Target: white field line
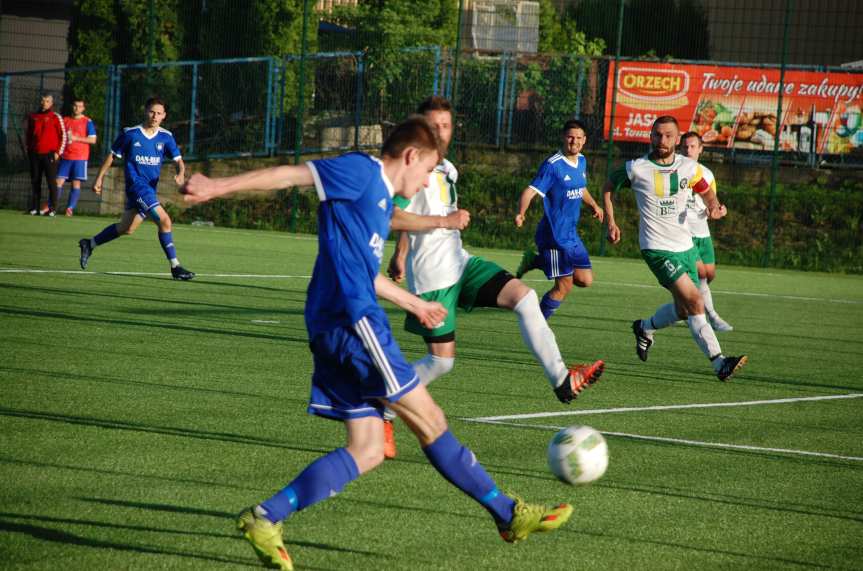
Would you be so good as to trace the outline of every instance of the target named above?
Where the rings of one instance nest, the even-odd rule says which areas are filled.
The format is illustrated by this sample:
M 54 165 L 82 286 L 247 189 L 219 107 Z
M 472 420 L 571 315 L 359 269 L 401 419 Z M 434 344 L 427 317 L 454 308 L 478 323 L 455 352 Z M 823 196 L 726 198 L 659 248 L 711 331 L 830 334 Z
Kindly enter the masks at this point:
M 711 290 L 715 293 L 726 295 L 812 302 L 823 302 L 853 305 L 863 305 L 863 300 L 856 300 L 800 296 L 762 293 L 719 290 Z M 76 270 L 46 270 L 22 268 L 0 268 L 0 273 L 27 274 L 58 274 L 81 275 L 114 275 L 137 276 L 167 276 L 169 273 L 145 272 L 88 272 Z M 205 277 L 243 278 L 262 279 L 310 279 L 311 275 L 255 274 L 208 274 L 200 273 L 196 276 Z M 640 284 L 623 282 L 595 281 L 598 286 L 606 285 L 644 289 L 661 289 L 659 285 Z M 532 283 L 547 282 L 547 280 L 539 279 L 523 279 L 523 281 Z
M 541 418 L 606 414 L 654 411 L 713 408 L 753 406 L 842 399 L 851 399 L 863 397 L 863 393 L 852 393 L 850 394 L 787 398 L 779 399 L 714 403 L 702 403 L 675 405 L 662 405 L 638 407 L 627 407 L 603 409 L 594 409 L 509 415 L 472 418 L 463 420 L 475 422 L 493 422 Z
M 605 435 L 641 440 L 705 447 L 760 452 L 769 452 L 785 454 L 819 457 L 844 460 L 863 462 L 863 457 L 850 456 L 801 450 L 770 447 L 764 447 L 684 439 L 644 435 L 607 431 L 600 431 Z M 567 427 L 561 426 L 526 424 L 511 422 L 464 418 L 465 421 L 522 428 L 560 430 Z

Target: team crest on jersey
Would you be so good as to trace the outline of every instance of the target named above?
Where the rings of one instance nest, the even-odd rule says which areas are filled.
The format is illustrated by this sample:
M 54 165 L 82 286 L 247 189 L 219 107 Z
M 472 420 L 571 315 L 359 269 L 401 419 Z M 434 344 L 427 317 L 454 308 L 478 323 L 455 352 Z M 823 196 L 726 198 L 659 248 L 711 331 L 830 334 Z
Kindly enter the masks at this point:
M 163 145 L 162 143 L 158 143 L 156 146 L 156 148 L 158 151 L 162 151 L 163 149 Z
M 685 177 L 680 180 L 679 185 L 680 190 L 683 190 L 687 188 L 689 180 Z

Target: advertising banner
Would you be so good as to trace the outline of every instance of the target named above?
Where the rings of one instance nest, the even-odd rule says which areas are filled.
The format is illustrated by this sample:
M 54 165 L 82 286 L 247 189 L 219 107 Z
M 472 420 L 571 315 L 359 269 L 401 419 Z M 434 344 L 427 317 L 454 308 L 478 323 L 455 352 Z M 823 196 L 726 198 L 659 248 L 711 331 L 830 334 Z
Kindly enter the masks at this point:
M 618 90 L 614 115 L 614 140 L 649 142 L 649 130 L 654 119 L 661 115 L 672 115 L 678 120 L 681 131 L 698 131 L 707 146 L 755 150 L 773 150 L 777 129 L 780 134 L 780 150 L 788 152 L 839 154 L 863 151 L 863 126 L 860 119 L 863 106 L 863 73 L 826 72 L 786 70 L 781 116 L 777 117 L 780 69 L 627 61 L 621 61 L 618 68 Z M 609 69 L 606 97 L 604 134 L 608 137 L 610 125 L 614 64 Z

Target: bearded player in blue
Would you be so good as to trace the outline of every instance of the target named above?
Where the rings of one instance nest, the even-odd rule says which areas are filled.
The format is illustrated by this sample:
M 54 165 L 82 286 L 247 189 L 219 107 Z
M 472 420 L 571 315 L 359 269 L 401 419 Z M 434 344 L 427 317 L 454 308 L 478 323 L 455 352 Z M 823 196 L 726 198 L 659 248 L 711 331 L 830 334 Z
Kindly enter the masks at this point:
M 555 284 L 543 297 L 540 303 L 542 314 L 547 320 L 555 313 L 574 285 L 580 287 L 589 287 L 593 281 L 592 268 L 587 250 L 577 232 L 582 201 L 593 209 L 593 217 L 602 223 L 603 211 L 587 190 L 586 159 L 580 152 L 586 142 L 586 128 L 579 120 L 569 120 L 563 125 L 561 150 L 547 158 L 540 167 L 536 177 L 522 193 L 519 202 L 519 211 L 515 218 L 516 227 L 521 227 L 524 223 L 526 213 L 534 196 L 539 195 L 543 198 L 544 214 L 537 227 L 535 237 L 538 254 L 532 250 L 527 250 L 515 275 L 519 278 L 532 269 L 542 269 L 548 279 L 555 279 Z
M 300 166 L 280 166 L 215 180 L 196 173 L 185 186 L 186 201 L 194 204 L 239 191 L 280 189 L 292 186 L 315 187 L 320 201 L 318 212 L 318 254 L 307 294 L 305 317 L 314 364 L 308 413 L 343 422 L 347 433 L 347 447 L 338 448 L 309 464 L 293 481 L 270 498 L 240 513 L 237 525 L 264 564 L 285 570 L 294 569 L 282 539 L 282 522 L 292 514 L 337 494 L 350 482 L 384 462 L 383 414 L 385 406 L 397 413 L 416 436 L 428 460 L 445 479 L 481 504 L 492 516 L 503 539 L 512 543 L 526 538 L 530 533 L 555 530 L 568 520 L 574 508 L 566 503 L 550 509 L 503 494 L 473 455 L 448 429 L 446 418 L 401 352 L 376 297 L 381 297 L 414 314 L 423 326 L 431 329 L 444 320 L 447 311 L 440 303 L 423 300 L 399 287 L 379 273 L 395 195 L 410 199 L 424 184 L 441 159 L 437 138 L 424 118 L 416 116 L 396 126 L 384 143 L 380 160 L 363 153 L 351 153 L 335 158 L 310 161 Z
M 125 128 L 112 145 L 111 152 L 102 164 L 93 187 L 94 193 L 101 194 L 104 178 L 111 166 L 115 157 L 125 159 L 125 209 L 120 222 L 108 226 L 91 238 L 84 238 L 79 241 L 81 269 L 86 269 L 94 249 L 123 235 L 131 235 L 145 219 L 149 218 L 157 225 L 159 242 L 169 262 L 173 279 L 190 280 L 196 275 L 180 266 L 173 240 L 171 218 L 159 202 L 157 192 L 163 158 L 169 158 L 175 163 L 177 171 L 174 179 L 178 187 L 184 183 L 185 166 L 179 149 L 171 132 L 160 127 L 167 114 L 164 102 L 158 98 L 150 98 L 145 102 L 146 120 L 142 125 Z

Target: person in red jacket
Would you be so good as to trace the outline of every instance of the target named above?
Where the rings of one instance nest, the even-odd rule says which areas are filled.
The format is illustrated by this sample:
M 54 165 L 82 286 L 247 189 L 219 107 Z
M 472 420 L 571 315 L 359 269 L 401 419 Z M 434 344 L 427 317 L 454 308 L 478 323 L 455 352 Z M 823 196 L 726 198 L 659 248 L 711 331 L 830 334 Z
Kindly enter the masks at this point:
M 67 138 L 61 115 L 53 111 L 53 97 L 49 94 L 43 94 L 40 101 L 40 111 L 29 114 L 26 133 L 28 154 L 32 187 L 32 194 L 29 211 L 30 215 L 37 215 L 41 213 L 39 207 L 41 199 L 41 180 L 44 175 L 48 185 L 51 205 L 45 215 L 54 216 L 54 208 L 58 200 L 58 188 L 56 182 L 58 161 L 66 146 Z

